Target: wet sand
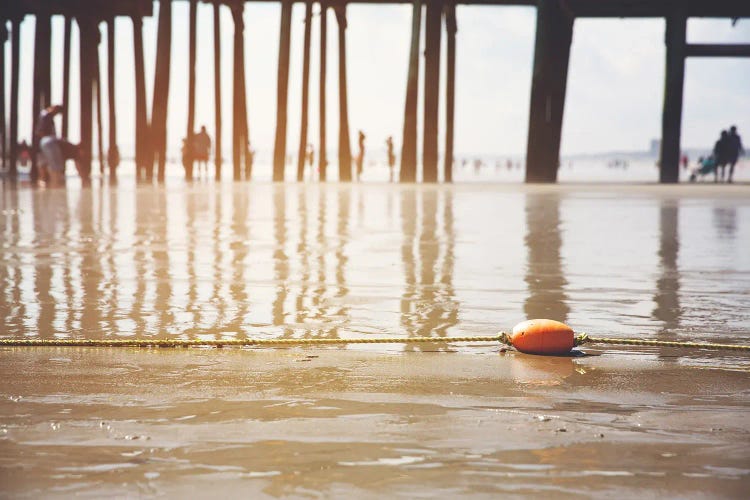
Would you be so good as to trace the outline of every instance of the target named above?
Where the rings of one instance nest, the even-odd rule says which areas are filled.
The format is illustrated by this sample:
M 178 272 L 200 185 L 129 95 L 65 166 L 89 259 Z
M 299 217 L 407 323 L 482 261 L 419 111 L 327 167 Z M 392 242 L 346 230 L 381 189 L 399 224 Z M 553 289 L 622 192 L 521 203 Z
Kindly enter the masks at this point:
M 744 186 L 567 186 L 461 185 L 452 187 L 212 185 L 136 189 L 125 180 L 119 187 L 61 191 L 2 190 L 1 337 L 131 337 L 194 338 L 490 335 L 528 317 L 550 317 L 568 322 L 577 330 L 605 336 L 748 343 L 747 301 L 750 294 L 750 199 Z M 435 345 L 297 349 L 0 349 L 0 484 L 5 497 L 234 495 L 336 497 L 506 496 L 743 497 L 750 488 L 750 359 L 744 354 L 645 348 L 585 348 L 586 356 L 540 357 L 500 351 L 498 346 Z
M 11 496 L 47 497 L 137 495 L 202 496 L 229 495 L 383 497 L 534 495 L 574 496 L 597 495 L 698 498 L 741 497 L 750 489 L 747 414 L 750 401 L 750 378 L 746 372 L 681 366 L 671 358 L 659 362 L 642 355 L 617 353 L 573 358 L 549 358 L 518 354 L 415 353 L 395 354 L 326 350 L 217 350 L 164 351 L 39 349 L 21 352 L 11 349 L 0 352 L 1 422 L 0 467 L 4 492 Z

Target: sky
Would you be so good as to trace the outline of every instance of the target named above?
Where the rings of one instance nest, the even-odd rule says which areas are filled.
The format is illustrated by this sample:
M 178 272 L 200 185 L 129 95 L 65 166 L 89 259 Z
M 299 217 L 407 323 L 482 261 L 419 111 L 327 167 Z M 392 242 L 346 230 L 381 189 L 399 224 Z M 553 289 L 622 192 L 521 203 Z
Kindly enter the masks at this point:
M 562 155 L 620 151 L 646 151 L 650 140 L 660 135 L 665 53 L 663 19 L 577 19 L 574 27 L 561 148 Z M 518 156 L 525 154 L 535 30 L 535 8 L 525 7 L 459 6 L 457 12 L 455 155 L 484 154 Z M 400 152 L 410 35 L 411 6 L 355 4 L 348 7 L 347 54 L 350 134 L 353 147 L 360 128 L 367 136 L 368 151 L 385 156 L 385 139 L 392 134 Z M 721 130 L 734 124 L 750 138 L 750 58 L 688 58 L 686 65 L 682 145 L 691 148 L 710 148 Z M 244 8 L 249 136 L 261 162 L 270 159 L 274 142 L 280 5 L 254 1 Z M 178 156 L 181 138 L 186 134 L 188 71 L 188 2 L 173 3 L 173 29 L 168 131 L 168 155 Z M 134 131 L 134 91 L 132 25 L 129 19 L 117 18 L 115 29 L 118 144 L 124 157 L 132 154 Z M 198 25 L 196 128 L 205 123 L 210 134 L 214 135 L 213 46 L 212 6 L 199 4 Z M 304 5 L 296 4 L 293 11 L 287 146 L 287 154 L 296 154 L 299 142 Z M 726 19 L 691 19 L 688 24 L 689 43 L 750 43 L 750 19 L 740 21 L 733 27 Z M 21 31 L 20 140 L 30 136 L 34 19 L 27 16 Z M 338 131 L 338 93 L 337 30 L 334 12 L 328 11 L 328 154 L 335 154 Z M 228 7 L 221 7 L 224 151 L 231 151 L 231 87 L 233 25 Z M 315 4 L 312 31 L 309 140 L 317 149 L 318 127 L 319 9 Z M 159 3 L 154 3 L 154 17 L 144 20 L 147 95 L 150 103 L 156 51 L 156 17 Z M 61 101 L 63 19 L 53 17 L 53 102 Z M 73 28 L 70 139 L 78 138 L 78 32 Z M 440 150 L 444 140 L 445 46 L 441 66 Z M 102 84 L 106 90 L 106 28 L 103 24 L 100 49 Z M 6 75 L 10 75 L 10 47 L 6 43 Z M 107 106 L 104 100 L 105 150 L 106 146 Z M 424 88 L 420 81 L 420 103 Z M 422 59 L 420 75 L 425 73 Z M 9 96 L 8 77 L 5 92 Z

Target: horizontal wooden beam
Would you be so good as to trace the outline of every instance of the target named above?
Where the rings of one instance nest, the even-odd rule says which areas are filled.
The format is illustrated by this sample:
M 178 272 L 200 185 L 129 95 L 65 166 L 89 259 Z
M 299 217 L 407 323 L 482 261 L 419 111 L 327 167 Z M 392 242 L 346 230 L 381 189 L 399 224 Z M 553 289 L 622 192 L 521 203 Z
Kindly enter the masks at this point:
M 727 0 L 565 0 L 567 14 L 576 17 L 666 17 L 678 9 L 688 17 L 720 17 L 731 18 L 750 17 L 750 1 Z M 9 5 L 3 5 L 3 16 L 8 19 L 37 14 L 73 16 L 87 14 L 104 18 L 112 16 L 152 16 L 152 0 L 0 0 Z M 457 5 L 491 6 L 536 6 L 540 0 L 456 0 Z M 329 0 L 328 4 L 333 6 L 343 4 L 408 4 L 411 0 Z M 227 5 L 250 2 L 277 2 L 281 0 L 199 0 L 204 3 L 216 3 Z M 306 0 L 290 0 L 294 3 L 302 3 Z M 432 0 L 422 0 L 426 4 Z
M 750 44 L 687 44 L 685 55 L 689 57 L 750 57 Z
M 20 18 L 26 15 L 62 15 L 76 17 L 87 15 L 104 20 L 118 16 L 151 16 L 153 12 L 153 2 L 149 0 L 7 0 L 7 5 L 2 5 L 3 17 L 9 19 Z

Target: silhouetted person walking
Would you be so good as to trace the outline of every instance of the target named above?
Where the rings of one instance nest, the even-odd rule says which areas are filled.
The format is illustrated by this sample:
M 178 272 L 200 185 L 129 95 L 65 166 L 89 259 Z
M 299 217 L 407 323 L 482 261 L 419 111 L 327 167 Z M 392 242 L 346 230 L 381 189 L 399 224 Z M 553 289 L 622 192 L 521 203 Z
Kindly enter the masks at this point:
M 716 166 L 715 173 L 715 182 L 719 182 L 719 179 L 724 180 L 724 176 L 725 166 L 728 161 L 728 132 L 725 130 L 721 132 L 719 140 L 715 143 L 713 151 Z
M 738 136 L 736 126 L 732 126 L 728 135 L 727 142 L 727 161 L 729 165 L 728 183 L 733 182 L 733 177 L 734 169 L 740 155 L 744 155 L 745 152 L 739 134 Z
M 200 131 L 193 139 L 193 150 L 195 157 L 195 159 L 198 163 L 198 171 L 200 177 L 201 167 L 202 164 L 203 170 L 207 174 L 207 166 L 211 150 L 211 137 L 207 134 L 205 126 L 202 126 Z
M 394 147 L 393 140 L 392 136 L 389 136 L 386 141 L 387 148 L 387 152 L 389 171 L 389 181 L 392 182 L 394 181 L 394 172 L 395 168 L 396 158 L 394 151 Z
M 364 157 L 365 151 L 365 140 L 366 136 L 360 129 L 358 136 L 358 142 L 359 152 L 356 163 L 357 167 L 357 179 L 360 180 L 363 172 Z

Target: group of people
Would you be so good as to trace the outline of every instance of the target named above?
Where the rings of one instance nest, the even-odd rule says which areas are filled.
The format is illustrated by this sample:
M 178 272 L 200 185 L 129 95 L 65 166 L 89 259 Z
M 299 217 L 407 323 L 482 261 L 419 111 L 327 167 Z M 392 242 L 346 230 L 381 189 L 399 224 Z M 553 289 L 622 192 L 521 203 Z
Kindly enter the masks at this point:
M 196 161 L 198 165 L 198 170 L 199 176 L 202 172 L 208 175 L 208 164 L 212 143 L 211 139 L 206 130 L 206 126 L 201 126 L 200 132 L 182 140 L 182 161 L 185 166 L 191 161 Z
M 738 161 L 739 157 L 745 153 L 742 143 L 741 138 L 737 132 L 736 126 L 731 126 L 729 130 L 723 130 L 715 144 L 711 155 L 707 157 L 701 157 L 698 161 L 699 165 L 691 174 L 690 181 L 695 182 L 698 176 L 714 173 L 714 182 L 725 182 L 732 183 L 735 167 Z M 728 174 L 725 178 L 726 171 L 728 166 Z

